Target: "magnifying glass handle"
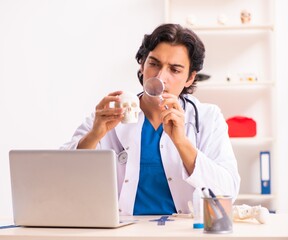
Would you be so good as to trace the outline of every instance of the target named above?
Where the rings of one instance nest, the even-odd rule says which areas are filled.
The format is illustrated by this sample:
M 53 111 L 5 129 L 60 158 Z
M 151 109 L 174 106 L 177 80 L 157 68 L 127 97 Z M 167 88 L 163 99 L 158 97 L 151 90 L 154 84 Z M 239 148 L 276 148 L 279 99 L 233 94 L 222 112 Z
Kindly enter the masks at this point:
M 161 102 L 164 100 L 161 94 L 159 97 Z M 168 106 L 166 105 L 164 105 L 165 109 L 168 110 Z

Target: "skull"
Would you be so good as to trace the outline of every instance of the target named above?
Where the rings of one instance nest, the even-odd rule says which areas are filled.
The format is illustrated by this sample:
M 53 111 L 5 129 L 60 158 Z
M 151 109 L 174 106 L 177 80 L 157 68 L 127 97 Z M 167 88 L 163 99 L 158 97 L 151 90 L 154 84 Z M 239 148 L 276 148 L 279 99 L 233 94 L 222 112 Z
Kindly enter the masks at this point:
M 124 117 L 121 122 L 124 123 L 137 123 L 138 121 L 138 114 L 140 111 L 139 103 L 139 99 L 136 95 L 129 92 L 124 92 L 119 96 L 120 98 L 120 102 L 115 103 L 115 107 L 118 107 L 125 108 Z
M 241 18 L 241 22 L 244 24 L 249 23 L 251 20 L 251 13 L 246 10 L 242 10 L 244 11 L 241 11 L 241 16 L 240 14 Z

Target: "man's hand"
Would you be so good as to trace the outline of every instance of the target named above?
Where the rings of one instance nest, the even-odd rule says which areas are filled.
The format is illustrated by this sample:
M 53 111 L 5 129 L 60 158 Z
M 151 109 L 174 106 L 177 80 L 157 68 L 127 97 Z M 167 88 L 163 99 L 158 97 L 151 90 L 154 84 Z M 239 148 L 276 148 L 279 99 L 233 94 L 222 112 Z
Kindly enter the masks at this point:
M 119 102 L 120 100 L 119 95 L 122 94 L 122 91 L 117 91 L 109 94 L 102 99 L 97 105 L 95 109 L 95 116 L 93 125 L 92 130 L 79 141 L 78 148 L 91 149 L 95 149 L 100 140 L 105 136 L 107 132 L 114 128 L 122 119 L 124 117 L 123 112 L 124 114 L 124 108 L 118 108 L 110 107 L 110 103 L 115 102 Z
M 162 112 L 161 113 L 161 117 L 163 124 L 163 128 L 164 130 L 169 136 L 174 143 L 176 145 L 186 138 L 185 133 L 185 113 L 180 104 L 177 97 L 176 96 L 171 94 L 166 93 L 162 95 L 164 100 L 161 103 Z M 168 109 L 165 108 L 165 106 L 168 106 Z
M 182 108 L 179 102 L 177 97 L 173 95 L 164 93 L 163 96 L 164 100 L 160 104 L 162 110 L 161 115 L 163 126 L 164 131 L 168 134 L 171 139 L 176 147 L 182 160 L 188 174 L 191 175 L 193 172 L 195 167 L 195 163 L 197 155 L 197 150 L 192 144 L 185 134 L 185 112 Z M 167 105 L 168 109 L 165 108 L 165 105 Z
M 119 96 L 123 92 L 121 91 L 117 91 L 107 95 L 107 96 L 102 99 L 96 107 L 95 112 L 95 117 L 92 131 L 93 133 L 99 140 L 106 135 L 106 133 L 112 129 L 121 121 L 123 117 L 124 109 L 122 108 L 118 108 L 110 107 L 110 103 L 113 102 L 118 102 L 120 101 Z

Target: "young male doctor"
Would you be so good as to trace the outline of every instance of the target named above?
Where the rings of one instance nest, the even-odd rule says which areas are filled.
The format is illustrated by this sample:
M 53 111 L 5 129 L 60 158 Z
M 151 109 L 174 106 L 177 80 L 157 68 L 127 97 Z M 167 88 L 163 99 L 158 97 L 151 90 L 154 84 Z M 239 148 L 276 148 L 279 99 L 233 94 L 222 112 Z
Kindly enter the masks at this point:
M 158 27 L 149 35 L 145 35 L 142 43 L 136 55 L 140 68 L 137 76 L 143 86 L 149 78 L 156 77 L 163 81 L 165 88 L 162 101 L 145 93 L 139 95 L 141 109 L 138 122 L 133 124 L 122 124 L 124 109 L 111 107 L 110 102 L 119 102 L 119 96 L 123 91 L 116 91 L 105 96 L 97 105 L 94 112 L 76 131 L 71 141 L 65 144 L 61 149 L 113 149 L 118 155 L 117 169 L 118 177 L 119 210 L 121 215 L 160 215 L 176 213 L 190 213 L 187 202 L 192 200 L 193 192 L 195 188 L 209 187 L 215 194 L 230 195 L 235 200 L 239 190 L 240 180 L 237 165 L 228 134 L 228 128 L 225 120 L 219 108 L 215 105 L 201 103 L 192 95 L 197 81 L 196 73 L 202 69 L 205 52 L 204 44 L 193 31 L 176 24 L 163 24 Z M 127 154 L 126 158 L 122 158 L 123 153 Z

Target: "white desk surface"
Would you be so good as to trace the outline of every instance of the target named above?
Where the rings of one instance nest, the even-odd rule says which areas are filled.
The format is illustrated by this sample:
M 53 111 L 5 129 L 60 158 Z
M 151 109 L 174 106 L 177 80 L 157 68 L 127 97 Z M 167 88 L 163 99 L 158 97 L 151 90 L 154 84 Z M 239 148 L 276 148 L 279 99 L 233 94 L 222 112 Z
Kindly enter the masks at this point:
M 239 239 L 269 239 L 288 239 L 288 215 L 281 214 L 270 214 L 269 221 L 265 224 L 260 224 L 256 221 L 242 222 L 234 222 L 233 227 L 233 233 L 227 234 L 211 234 L 203 233 L 203 229 L 199 230 L 193 230 L 193 219 L 183 218 L 169 217 L 169 219 L 174 219 L 174 221 L 166 222 L 166 224 L 158 227 L 157 222 L 152 222 L 148 220 L 159 218 L 156 216 L 128 217 L 138 220 L 135 224 L 130 225 L 115 229 L 76 228 L 36 228 L 20 227 L 4 229 L 0 229 L 0 239 L 11 240 L 15 239 L 28 240 L 39 240 L 43 239 L 48 240 L 52 239 L 67 240 L 73 239 L 82 240 L 103 239 L 107 240 L 118 239 L 138 239 L 136 240 L 145 239 L 167 239 L 171 240 L 188 239 L 220 239 L 224 238 L 236 240 Z

